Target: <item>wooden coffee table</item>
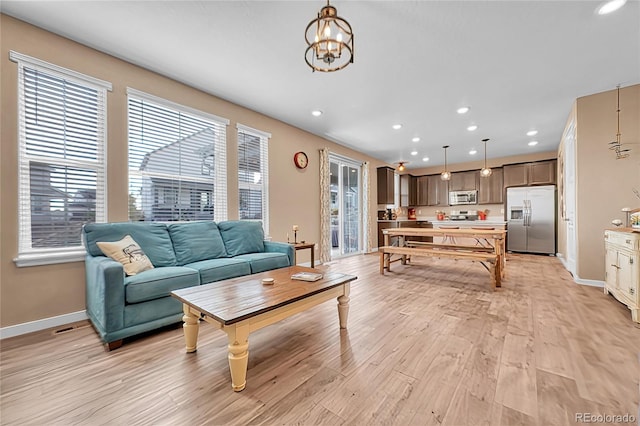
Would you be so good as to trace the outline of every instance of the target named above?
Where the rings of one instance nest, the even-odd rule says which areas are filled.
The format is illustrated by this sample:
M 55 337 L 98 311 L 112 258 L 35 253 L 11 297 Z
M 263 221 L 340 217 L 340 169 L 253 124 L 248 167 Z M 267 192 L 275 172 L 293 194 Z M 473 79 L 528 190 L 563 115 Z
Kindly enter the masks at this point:
M 339 322 L 340 328 L 346 328 L 349 305 L 350 283 L 358 277 L 336 272 L 327 272 L 300 266 L 294 266 L 265 272 L 173 291 L 172 295 L 183 303 L 183 324 L 187 353 L 196 352 L 200 318 L 226 332 L 228 337 L 228 356 L 233 390 L 237 392 L 245 389 L 248 358 L 248 337 L 250 333 L 331 299 L 337 297 Z M 321 280 L 313 282 L 293 280 L 289 277 L 298 272 L 318 272 L 324 275 Z M 276 279 L 274 285 L 263 285 L 261 280 L 268 277 Z

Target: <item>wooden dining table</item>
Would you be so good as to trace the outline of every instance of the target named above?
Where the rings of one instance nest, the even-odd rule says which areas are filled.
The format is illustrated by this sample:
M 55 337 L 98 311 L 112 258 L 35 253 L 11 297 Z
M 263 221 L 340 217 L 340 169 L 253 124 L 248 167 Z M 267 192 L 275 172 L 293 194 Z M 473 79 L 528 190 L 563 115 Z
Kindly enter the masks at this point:
M 489 248 L 497 256 L 497 264 L 500 270 L 500 276 L 504 277 L 506 262 L 506 258 L 505 243 L 507 231 L 503 229 L 484 229 L 460 228 L 456 229 L 434 228 L 389 228 L 383 230 L 384 240 L 384 246 L 390 246 L 395 245 L 401 247 L 409 245 L 413 245 L 425 247 L 433 247 L 445 249 L 472 252 L 475 250 L 486 252 Z M 443 244 L 411 241 L 408 237 L 440 237 L 443 239 L 458 241 L 462 239 L 466 239 L 475 242 L 475 244 Z M 384 267 L 388 268 L 391 256 L 387 256 Z

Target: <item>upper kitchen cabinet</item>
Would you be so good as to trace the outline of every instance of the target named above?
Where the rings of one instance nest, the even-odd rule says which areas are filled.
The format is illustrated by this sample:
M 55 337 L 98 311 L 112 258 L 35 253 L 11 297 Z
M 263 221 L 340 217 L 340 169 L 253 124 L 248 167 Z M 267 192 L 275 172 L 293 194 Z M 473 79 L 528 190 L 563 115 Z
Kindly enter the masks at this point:
M 479 171 L 467 171 L 463 172 L 455 172 L 451 173 L 451 178 L 449 184 L 449 191 L 468 191 L 477 190 L 478 188 Z
M 394 199 L 395 195 L 394 190 L 394 178 L 395 172 L 393 168 L 387 167 L 378 167 L 377 170 L 377 203 L 386 205 L 394 203 Z
M 443 181 L 439 174 L 437 175 L 431 175 L 427 176 L 428 182 L 428 196 L 427 198 L 429 206 L 448 206 L 448 181 Z
M 415 206 L 417 205 L 417 177 L 407 174 L 400 176 L 400 206 L 404 207 Z
M 508 165 L 503 166 L 504 178 L 504 187 L 551 184 L 556 184 L 556 160 L 550 160 L 537 162 Z
M 479 181 L 478 204 L 499 204 L 503 203 L 503 193 L 504 189 L 503 180 L 503 168 L 493 168 L 491 176 L 487 177 L 480 177 Z
M 416 178 L 416 206 L 427 206 L 429 201 L 429 187 L 430 183 L 429 180 L 429 176 L 420 176 Z

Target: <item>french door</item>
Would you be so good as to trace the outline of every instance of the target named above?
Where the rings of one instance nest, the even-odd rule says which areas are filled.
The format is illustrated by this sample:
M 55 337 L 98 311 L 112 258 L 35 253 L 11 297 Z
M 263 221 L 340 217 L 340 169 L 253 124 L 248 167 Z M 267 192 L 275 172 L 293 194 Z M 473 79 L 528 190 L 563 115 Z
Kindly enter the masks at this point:
M 330 188 L 331 242 L 331 258 L 360 253 L 363 251 L 362 202 L 362 164 L 331 154 L 330 159 Z

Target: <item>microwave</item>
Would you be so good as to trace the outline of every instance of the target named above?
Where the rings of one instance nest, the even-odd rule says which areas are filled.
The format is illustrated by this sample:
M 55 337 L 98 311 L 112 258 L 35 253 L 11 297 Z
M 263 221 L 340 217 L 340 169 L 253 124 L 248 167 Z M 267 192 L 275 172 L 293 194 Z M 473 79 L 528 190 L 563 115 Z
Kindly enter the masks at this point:
M 477 190 L 473 190 L 469 191 L 449 191 L 449 205 L 464 205 L 477 204 Z

